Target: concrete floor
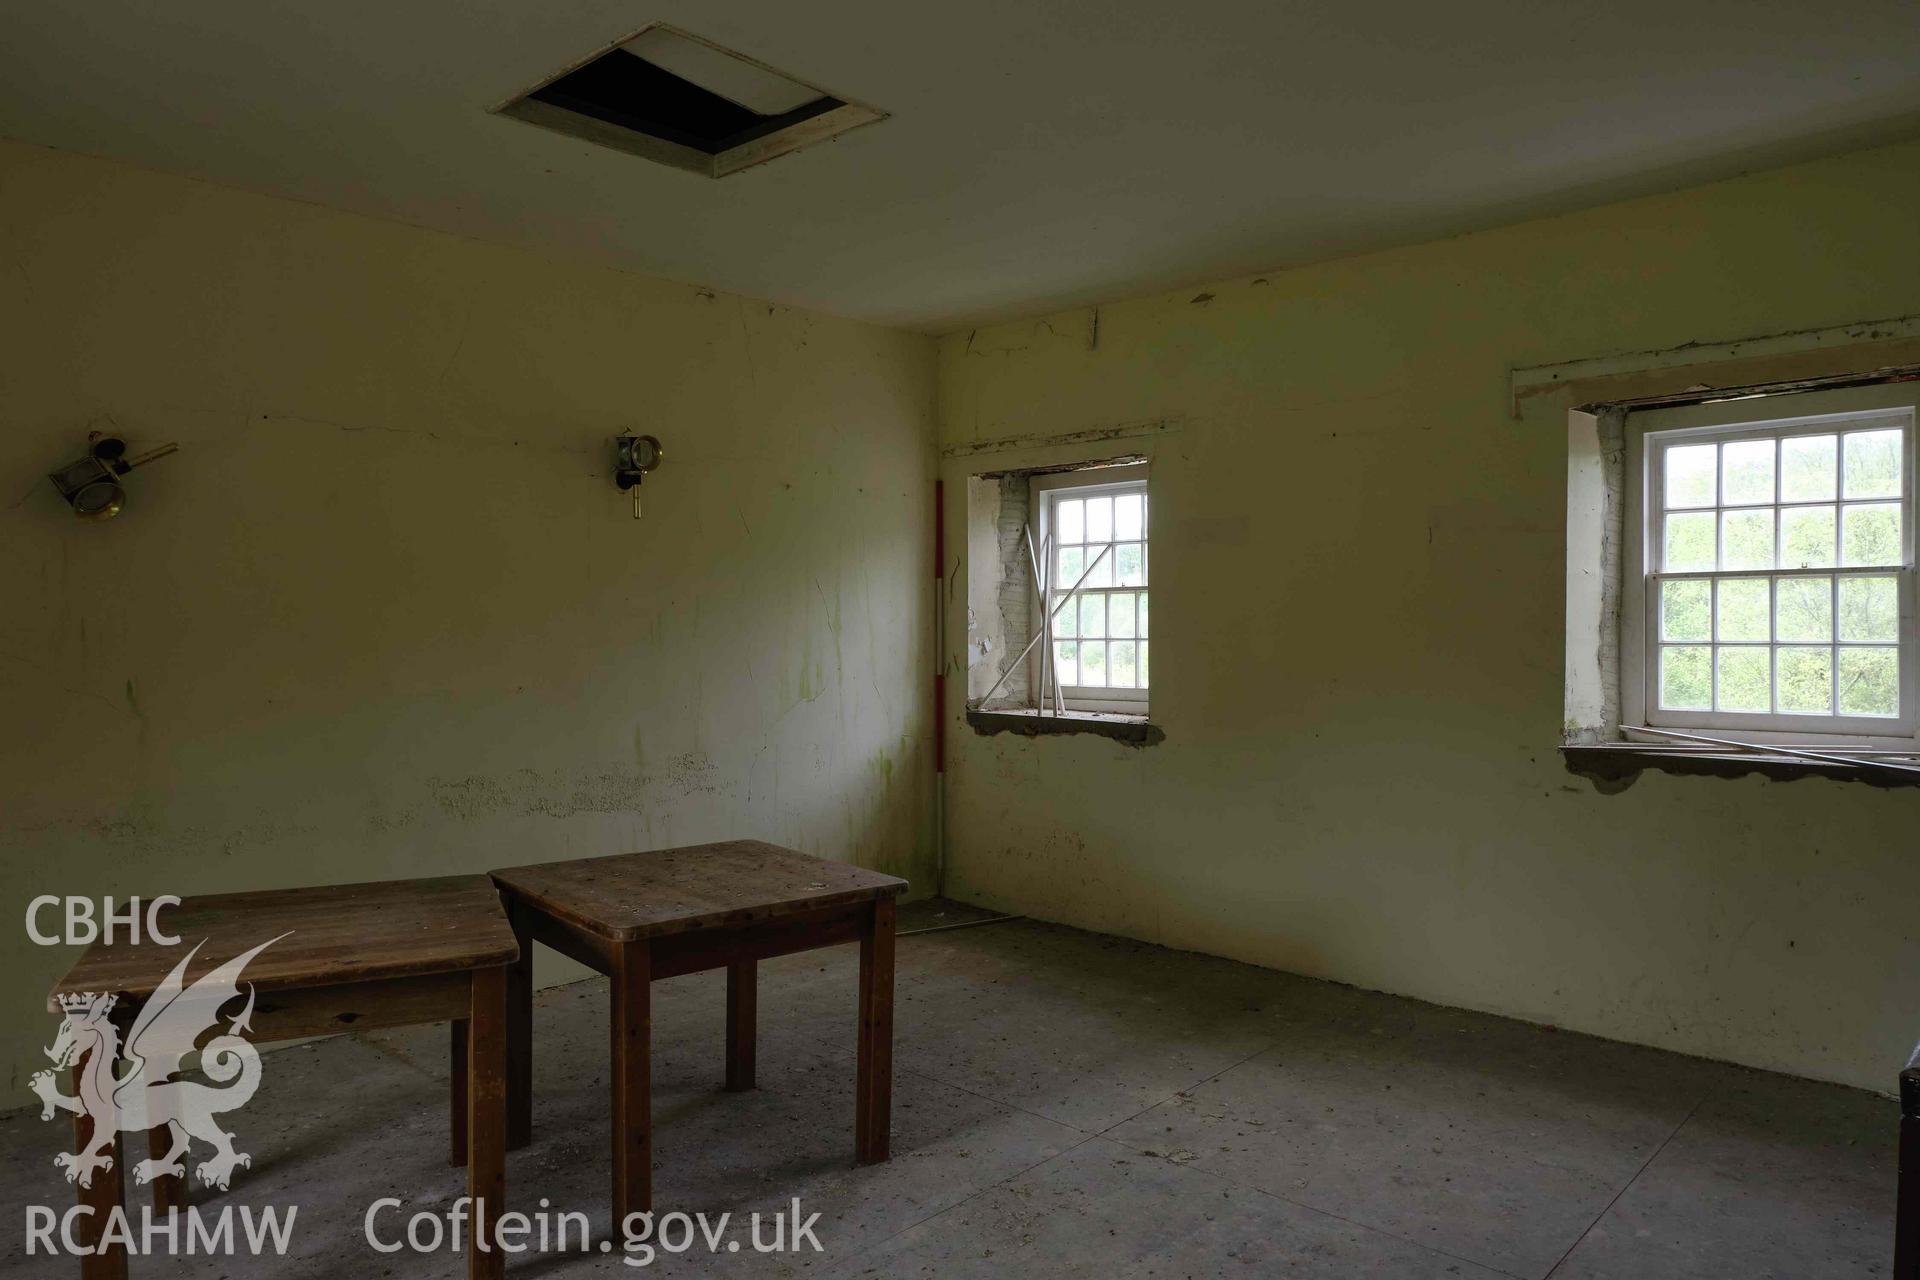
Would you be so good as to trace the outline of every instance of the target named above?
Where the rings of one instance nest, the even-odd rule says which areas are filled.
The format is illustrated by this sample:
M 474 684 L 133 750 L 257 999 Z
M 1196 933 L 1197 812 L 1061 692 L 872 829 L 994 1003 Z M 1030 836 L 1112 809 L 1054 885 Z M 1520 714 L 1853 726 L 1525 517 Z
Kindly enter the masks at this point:
M 723 978 L 701 974 L 655 985 L 656 1206 L 735 1215 L 738 1252 L 661 1254 L 642 1272 L 600 1252 L 519 1256 L 509 1275 L 566 1277 L 657 1272 L 871 1277 L 1042 1276 L 1440 1278 L 1870 1277 L 1888 1272 L 1896 1106 L 1880 1097 L 1451 1010 L 1065 928 L 1018 922 L 904 937 L 900 943 L 893 1161 L 867 1170 L 851 1166 L 855 950 L 845 947 L 763 965 L 759 1090 L 738 1096 L 720 1092 Z M 255 1159 L 226 1196 L 204 1196 L 203 1213 L 227 1203 L 300 1205 L 292 1251 L 283 1259 L 135 1260 L 135 1277 L 461 1276 L 460 1257 L 374 1254 L 360 1232 L 367 1205 L 381 1195 L 442 1213 L 463 1182 L 445 1163 L 445 1030 L 428 1028 L 327 1041 L 268 1055 L 260 1096 L 226 1120 Z M 513 1207 L 586 1210 L 597 1242 L 608 1233 L 605 984 L 596 980 L 542 992 L 536 1009 L 536 1145 L 508 1158 Z M 31 1110 L 0 1118 L 0 1195 L 14 1224 L 24 1203 L 64 1206 L 70 1193 L 50 1162 L 71 1131 Z M 784 1207 L 797 1196 L 826 1251 L 757 1255 L 742 1218 Z M 20 1258 L 23 1237 L 9 1224 L 4 1276 L 73 1275 L 72 1262 Z M 962 917 L 968 909 L 919 905 L 903 911 L 902 929 Z

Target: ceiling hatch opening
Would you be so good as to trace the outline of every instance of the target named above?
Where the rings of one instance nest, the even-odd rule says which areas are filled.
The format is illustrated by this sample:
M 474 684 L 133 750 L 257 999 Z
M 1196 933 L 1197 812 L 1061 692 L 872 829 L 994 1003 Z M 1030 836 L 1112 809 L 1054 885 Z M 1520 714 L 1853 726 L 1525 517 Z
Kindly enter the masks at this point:
M 494 108 L 500 114 L 706 176 L 719 178 L 885 118 L 885 112 L 831 94 L 746 56 L 664 24 L 654 24 Z

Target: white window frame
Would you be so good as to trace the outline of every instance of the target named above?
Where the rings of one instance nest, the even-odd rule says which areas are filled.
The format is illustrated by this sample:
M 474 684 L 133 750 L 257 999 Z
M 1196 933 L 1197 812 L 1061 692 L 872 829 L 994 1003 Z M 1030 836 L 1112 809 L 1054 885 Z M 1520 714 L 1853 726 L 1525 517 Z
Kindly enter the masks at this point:
M 1062 497 L 1082 498 L 1108 493 L 1140 492 L 1149 496 L 1143 510 L 1142 543 L 1147 585 L 1136 588 L 1094 588 L 1090 591 L 1152 590 L 1152 512 L 1148 463 L 1141 461 L 1033 475 L 1030 485 L 1030 515 L 1037 546 L 1052 547 L 1054 505 Z M 1060 689 L 1066 711 L 1147 715 L 1151 688 L 1135 689 L 1066 685 Z M 1030 688 L 1034 690 L 1035 706 L 1043 711 L 1042 646 L 1036 646 L 1030 661 Z M 1072 583 L 1050 582 L 1045 608 L 1056 607 Z M 1049 569 L 1044 560 L 1040 568 Z
M 1741 737 L 1762 743 L 1844 742 L 1870 746 L 1911 747 L 1920 728 L 1920 626 L 1916 626 L 1915 520 L 1916 437 L 1920 435 L 1920 383 L 1897 383 L 1828 391 L 1786 393 L 1686 406 L 1632 411 L 1626 421 L 1625 547 L 1621 621 L 1622 714 L 1627 724 L 1679 730 L 1738 731 Z M 1844 576 L 1889 574 L 1897 577 L 1900 618 L 1900 713 L 1896 718 L 1857 716 L 1813 714 L 1660 709 L 1658 700 L 1659 593 L 1662 580 L 1692 578 L 1832 576 L 1837 584 Z M 1898 566 L 1802 568 L 1738 571 L 1664 572 L 1657 570 L 1666 449 L 1730 437 L 1785 437 L 1845 431 L 1853 423 L 1882 418 L 1904 428 L 1901 562 Z M 1837 460 L 1835 505 L 1844 506 L 1844 453 Z M 1717 636 L 1718 608 L 1710 602 L 1711 636 Z M 1775 508 L 1793 505 L 1779 503 L 1779 469 L 1776 464 Z M 1840 613 L 1832 612 L 1837 641 Z

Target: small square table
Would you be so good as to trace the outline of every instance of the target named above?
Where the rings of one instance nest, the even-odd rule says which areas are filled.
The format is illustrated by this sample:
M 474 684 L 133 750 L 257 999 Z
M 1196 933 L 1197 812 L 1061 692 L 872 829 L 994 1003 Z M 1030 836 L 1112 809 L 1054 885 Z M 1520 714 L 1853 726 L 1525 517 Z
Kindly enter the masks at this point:
M 455 1075 L 455 1155 L 469 1151 L 468 1188 L 474 1202 L 465 1249 L 472 1280 L 499 1280 L 505 1259 L 499 1248 L 477 1248 L 504 1203 L 507 978 L 521 951 L 496 890 L 487 876 L 466 876 L 190 897 L 162 918 L 178 945 L 118 942 L 91 946 L 49 995 L 49 1010 L 64 1012 L 63 997 L 113 996 L 110 1019 L 122 1036 L 179 961 L 198 945 L 183 981 L 191 983 L 270 940 L 237 976 L 238 988 L 218 1011 L 226 1028 L 240 1017 L 239 999 L 252 988 L 251 1042 L 259 1043 L 401 1025 L 452 1021 L 467 1052 Z M 123 1185 L 118 1134 L 99 1147 L 79 1203 L 92 1208 L 87 1245 L 97 1245 L 110 1208 L 121 1204 Z M 126 1253 L 116 1248 L 82 1257 L 81 1273 L 88 1280 L 118 1280 L 126 1274 Z M 188 1131 L 172 1121 L 148 1131 L 154 1165 L 178 1159 Z M 185 1172 L 155 1178 L 155 1198 L 161 1209 L 184 1200 Z M 94 1146 L 93 1122 L 83 1109 L 74 1117 L 79 1154 Z M 98 1068 L 89 1056 L 73 1063 L 76 1096 L 81 1072 Z
M 749 1090 L 754 1084 L 757 963 L 761 959 L 848 942 L 860 944 L 858 1055 L 856 1072 L 855 1155 L 863 1165 L 889 1158 L 895 899 L 908 885 L 901 878 L 749 840 L 508 868 L 494 872 L 523 952 L 517 977 L 509 982 L 508 1139 L 510 1150 L 531 1140 L 531 1022 L 530 941 L 539 941 L 609 977 L 612 1066 L 613 1207 L 616 1229 L 630 1214 L 652 1210 L 652 1128 L 650 1108 L 650 981 L 723 966 L 727 968 L 726 1089 Z

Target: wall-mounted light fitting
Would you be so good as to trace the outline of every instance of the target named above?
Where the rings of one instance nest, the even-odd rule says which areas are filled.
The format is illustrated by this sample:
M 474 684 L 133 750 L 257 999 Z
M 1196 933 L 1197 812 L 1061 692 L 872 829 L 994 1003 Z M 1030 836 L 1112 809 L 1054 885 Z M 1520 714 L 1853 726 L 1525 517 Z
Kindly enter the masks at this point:
M 615 438 L 615 483 L 623 491 L 630 490 L 640 484 L 644 476 L 658 466 L 663 457 L 660 442 L 651 435 L 624 435 Z
M 623 435 L 615 438 L 614 480 L 618 489 L 633 494 L 633 514 L 636 519 L 640 517 L 641 512 L 638 488 L 646 475 L 658 467 L 663 458 L 663 451 L 659 441 L 651 435 Z
M 127 457 L 125 440 L 95 432 L 89 434 L 89 454 L 50 473 L 50 480 L 79 517 L 102 521 L 117 515 L 125 505 L 127 494 L 118 479 L 132 469 L 178 450 L 178 443 L 168 443 L 131 458 Z

